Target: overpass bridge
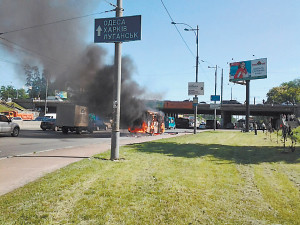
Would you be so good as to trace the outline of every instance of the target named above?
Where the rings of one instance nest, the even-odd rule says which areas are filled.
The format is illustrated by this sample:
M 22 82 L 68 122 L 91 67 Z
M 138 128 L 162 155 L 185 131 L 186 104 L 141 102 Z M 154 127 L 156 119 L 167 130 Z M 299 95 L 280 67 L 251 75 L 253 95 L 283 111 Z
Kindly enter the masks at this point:
M 278 116 L 281 114 L 297 114 L 298 111 L 298 116 L 300 116 L 299 113 L 300 106 L 294 105 L 296 106 L 290 105 L 280 105 L 261 104 L 257 105 L 250 105 L 250 114 L 253 116 Z M 164 101 L 163 107 L 159 107 L 164 113 L 171 114 L 194 114 L 193 104 L 192 102 L 170 101 Z M 218 110 L 217 108 L 217 114 L 220 115 L 224 114 L 239 115 L 245 115 L 246 111 L 246 104 L 222 104 Z M 214 109 L 210 108 L 210 104 L 198 104 L 197 109 L 199 114 L 214 114 Z
M 261 104 L 257 105 L 250 105 L 250 116 L 269 116 L 275 119 L 279 119 L 281 114 L 294 114 L 298 117 L 300 117 L 300 105 L 282 105 Z M 180 114 L 194 114 L 193 104 L 192 102 L 168 101 L 164 101 L 163 106 L 161 109 L 165 114 L 170 115 L 176 117 Z M 246 104 L 222 104 L 219 109 L 216 110 L 218 115 L 221 115 L 224 125 L 231 122 L 232 115 L 246 115 Z M 197 114 L 214 114 L 214 109 L 208 104 L 198 104 L 197 109 Z
M 279 119 L 281 114 L 294 114 L 298 117 L 300 117 L 300 105 L 281 105 L 260 104 L 256 105 L 250 105 L 250 116 L 269 116 L 275 119 Z M 194 114 L 193 102 L 189 101 L 146 101 L 146 105 L 152 108 L 155 108 L 163 112 L 167 115 L 176 117 L 180 114 Z M 230 122 L 232 115 L 246 115 L 246 104 L 222 104 L 219 109 L 216 110 L 218 115 L 222 116 L 224 126 L 225 125 Z M 45 100 L 37 100 L 27 99 L 23 100 L 19 99 L 16 99 L 15 102 L 26 108 L 39 109 L 44 112 Z M 47 104 L 48 112 L 55 113 L 58 105 L 63 104 L 70 103 L 67 101 L 47 100 Z M 211 108 L 210 104 L 198 104 L 197 109 L 198 114 L 214 114 L 214 109 Z

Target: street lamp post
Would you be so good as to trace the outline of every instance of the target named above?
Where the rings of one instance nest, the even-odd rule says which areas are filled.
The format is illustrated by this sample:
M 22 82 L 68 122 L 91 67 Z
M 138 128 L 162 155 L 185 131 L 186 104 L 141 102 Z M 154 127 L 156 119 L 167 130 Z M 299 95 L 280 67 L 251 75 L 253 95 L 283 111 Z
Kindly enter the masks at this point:
M 215 70 L 215 95 L 216 97 L 217 82 L 217 65 L 214 67 L 208 66 L 208 68 L 214 68 Z M 214 109 L 214 130 L 216 130 L 216 101 L 214 101 L 215 106 Z
M 185 23 L 182 23 L 170 22 L 175 25 L 177 24 L 181 24 L 189 27 L 190 29 L 185 28 L 184 30 L 187 31 L 193 31 L 196 37 L 196 53 L 197 51 L 196 58 L 196 84 L 198 81 L 198 72 L 199 56 L 198 39 L 198 33 L 199 29 L 198 24 L 196 29 Z M 198 133 L 197 132 L 197 112 L 198 102 L 197 95 L 195 95 L 195 99 L 197 99 L 197 103 L 196 105 L 193 101 L 193 104 L 195 104 L 194 109 L 194 134 Z
M 47 104 L 48 90 L 48 78 L 46 78 L 46 87 L 45 100 L 45 115 L 47 112 Z

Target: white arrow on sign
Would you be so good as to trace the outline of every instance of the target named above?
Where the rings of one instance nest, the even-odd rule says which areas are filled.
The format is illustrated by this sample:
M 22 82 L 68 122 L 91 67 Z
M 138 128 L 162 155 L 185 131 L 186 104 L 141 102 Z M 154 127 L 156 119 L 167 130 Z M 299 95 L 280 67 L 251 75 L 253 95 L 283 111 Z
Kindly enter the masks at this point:
M 102 29 L 100 25 L 99 25 L 97 29 L 96 28 L 97 33 L 98 31 L 97 36 L 101 36 L 101 33 Z

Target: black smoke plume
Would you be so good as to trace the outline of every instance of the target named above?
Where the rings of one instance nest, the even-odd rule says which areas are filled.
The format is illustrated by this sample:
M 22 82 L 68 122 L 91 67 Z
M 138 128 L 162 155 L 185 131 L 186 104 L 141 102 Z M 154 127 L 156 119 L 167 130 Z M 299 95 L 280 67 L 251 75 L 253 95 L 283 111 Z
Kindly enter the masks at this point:
M 42 24 L 48 24 L 52 22 L 85 15 L 96 13 L 95 9 L 99 10 L 99 0 L 91 0 L 87 1 L 83 0 L 45 0 L 41 1 L 37 0 L 0 0 L 0 33 L 4 33 L 0 37 L 0 47 L 4 47 L 6 51 L 23 65 L 28 64 L 32 66 L 38 65 L 42 69 L 49 71 L 49 78 L 57 90 L 67 91 L 71 99 L 75 103 L 89 106 L 90 110 L 102 116 L 110 116 L 112 112 L 113 97 L 113 65 L 107 65 L 106 61 L 107 55 L 106 50 L 102 48 L 98 45 L 86 43 L 86 38 L 89 32 L 93 32 L 94 18 L 90 17 L 59 22 L 44 26 L 36 26 Z M 146 108 L 140 97 L 144 95 L 144 90 L 131 78 L 135 70 L 131 58 L 126 57 L 122 59 L 122 83 L 121 106 L 121 122 L 125 125 L 131 125 L 134 120 L 141 115 Z M 20 66 L 16 66 L 16 73 L 19 74 L 20 79 L 25 80 L 25 75 Z M 112 7 L 107 4 L 101 11 L 105 11 Z M 112 17 L 111 13 L 108 15 L 101 15 L 101 17 Z M 29 29 L 22 28 L 34 27 Z

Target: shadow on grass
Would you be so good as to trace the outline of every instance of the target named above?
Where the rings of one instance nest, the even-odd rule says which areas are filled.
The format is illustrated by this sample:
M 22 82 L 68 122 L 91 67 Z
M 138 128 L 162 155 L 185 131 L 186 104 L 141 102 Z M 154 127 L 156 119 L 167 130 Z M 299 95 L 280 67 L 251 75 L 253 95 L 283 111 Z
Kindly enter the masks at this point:
M 173 142 L 168 143 L 154 142 L 149 142 L 141 144 L 135 144 L 130 147 L 140 152 L 150 153 L 157 153 L 166 155 L 172 157 L 198 158 L 207 156 L 211 156 L 215 158 L 216 164 L 230 163 L 247 164 L 257 164 L 265 162 L 283 162 L 291 164 L 300 162 L 300 156 L 299 147 L 295 152 L 291 152 L 288 148 L 286 153 L 283 153 L 283 147 L 265 146 L 262 147 L 258 146 L 232 146 L 213 144 L 209 145 L 197 144 L 180 144 Z M 230 162 L 222 162 L 222 160 L 227 160 Z

